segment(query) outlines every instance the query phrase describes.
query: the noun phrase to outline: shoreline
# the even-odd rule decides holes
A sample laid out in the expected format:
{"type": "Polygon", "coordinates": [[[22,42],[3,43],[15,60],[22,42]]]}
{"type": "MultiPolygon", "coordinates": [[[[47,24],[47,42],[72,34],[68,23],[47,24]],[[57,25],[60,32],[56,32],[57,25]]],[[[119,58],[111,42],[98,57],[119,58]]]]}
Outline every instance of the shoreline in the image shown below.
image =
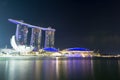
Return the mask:
{"type": "Polygon", "coordinates": [[[11,55],[3,55],[5,56],[0,56],[0,59],[19,59],[17,60],[22,59],[20,60],[24,59],[22,60],[26,59],[30,60],[28,59],[94,59],[92,60],[97,59],[104,59],[102,60],[107,59],[120,59],[120,56],[115,56],[117,55],[113,56],[107,56],[109,55],[105,56],[106,55],[102,56],[97,56],[87,57],[83,57],[69,56],[70,57],[66,56],[47,56],[33,55],[13,55],[15,56],[11,55]]]}

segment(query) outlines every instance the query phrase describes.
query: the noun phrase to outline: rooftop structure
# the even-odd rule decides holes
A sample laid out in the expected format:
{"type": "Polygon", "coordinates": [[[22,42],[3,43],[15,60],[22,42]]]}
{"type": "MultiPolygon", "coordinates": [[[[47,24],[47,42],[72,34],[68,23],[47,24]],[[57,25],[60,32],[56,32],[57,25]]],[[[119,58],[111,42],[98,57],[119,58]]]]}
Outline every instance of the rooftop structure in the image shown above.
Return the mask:
{"type": "Polygon", "coordinates": [[[80,48],[76,47],[78,48],[68,48],[60,52],[66,55],[64,56],[71,57],[92,57],[94,52],[95,51],[90,51],[89,49],[85,48],[80,48]]]}
{"type": "Polygon", "coordinates": [[[37,26],[36,26],[29,24],[25,23],[21,20],[8,19],[8,21],[12,22],[13,23],[18,24],[29,27],[30,28],[37,28],[42,30],[46,30],[44,31],[49,30],[51,31],[51,30],[54,31],[55,31],[55,29],[49,28],[45,28],[37,26]]]}
{"type": "Polygon", "coordinates": [[[58,49],[54,48],[43,48],[44,51],[51,52],[58,52],[58,49]]]}
{"type": "Polygon", "coordinates": [[[91,51],[89,49],[85,48],[67,48],[67,51],[91,51]]]}

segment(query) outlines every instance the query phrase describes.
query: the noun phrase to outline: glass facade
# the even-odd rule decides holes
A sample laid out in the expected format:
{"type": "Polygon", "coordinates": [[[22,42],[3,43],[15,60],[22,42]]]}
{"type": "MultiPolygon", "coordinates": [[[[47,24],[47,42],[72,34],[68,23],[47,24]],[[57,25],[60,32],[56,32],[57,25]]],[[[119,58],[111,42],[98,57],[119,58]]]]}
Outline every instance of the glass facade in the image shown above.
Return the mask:
{"type": "Polygon", "coordinates": [[[20,25],[21,24],[17,24],[16,34],[15,37],[17,45],[26,45],[27,43],[27,39],[28,31],[28,27],[20,25]]]}
{"type": "Polygon", "coordinates": [[[54,47],[54,39],[55,29],[50,28],[52,27],[45,28],[37,26],[32,25],[25,23],[21,20],[20,21],[11,19],[8,20],[11,22],[17,24],[17,26],[15,36],[15,40],[18,46],[19,45],[27,45],[28,30],[28,28],[31,28],[32,32],[31,33],[30,45],[38,49],[40,49],[42,46],[41,45],[42,31],[46,32],[45,33],[45,40],[43,44],[44,44],[44,48],[46,48],[50,47],[50,48],[54,47]]]}
{"type": "Polygon", "coordinates": [[[41,29],[36,28],[32,28],[31,39],[31,40],[30,44],[35,47],[35,48],[40,49],[41,41],[41,36],[42,32],[41,34],[41,29]]]}
{"type": "Polygon", "coordinates": [[[45,32],[45,47],[44,45],[45,49],[47,47],[54,47],[54,32],[55,31],[47,30],[45,32]]]}

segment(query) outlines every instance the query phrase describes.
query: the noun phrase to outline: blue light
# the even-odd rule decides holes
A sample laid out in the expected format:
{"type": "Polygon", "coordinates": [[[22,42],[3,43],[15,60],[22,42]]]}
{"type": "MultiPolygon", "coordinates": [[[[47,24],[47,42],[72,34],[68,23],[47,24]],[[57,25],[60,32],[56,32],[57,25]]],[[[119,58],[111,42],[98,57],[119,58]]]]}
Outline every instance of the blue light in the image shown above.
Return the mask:
{"type": "Polygon", "coordinates": [[[45,48],[42,50],[46,51],[51,52],[58,52],[58,49],[54,48],[45,48]]]}
{"type": "Polygon", "coordinates": [[[91,51],[89,49],[85,48],[69,48],[66,50],[71,51],[91,51]]]}

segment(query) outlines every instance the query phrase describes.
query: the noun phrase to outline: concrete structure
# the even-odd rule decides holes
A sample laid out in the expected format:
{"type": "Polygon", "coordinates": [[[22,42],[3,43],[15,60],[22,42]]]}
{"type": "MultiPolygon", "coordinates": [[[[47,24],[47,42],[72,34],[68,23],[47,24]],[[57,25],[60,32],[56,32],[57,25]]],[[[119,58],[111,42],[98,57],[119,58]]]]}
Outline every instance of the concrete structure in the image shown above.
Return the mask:
{"type": "Polygon", "coordinates": [[[13,35],[10,41],[11,45],[13,48],[15,50],[19,52],[27,53],[28,52],[32,51],[34,48],[35,47],[23,45],[17,45],[17,44],[15,40],[15,36],[13,35]]]}

